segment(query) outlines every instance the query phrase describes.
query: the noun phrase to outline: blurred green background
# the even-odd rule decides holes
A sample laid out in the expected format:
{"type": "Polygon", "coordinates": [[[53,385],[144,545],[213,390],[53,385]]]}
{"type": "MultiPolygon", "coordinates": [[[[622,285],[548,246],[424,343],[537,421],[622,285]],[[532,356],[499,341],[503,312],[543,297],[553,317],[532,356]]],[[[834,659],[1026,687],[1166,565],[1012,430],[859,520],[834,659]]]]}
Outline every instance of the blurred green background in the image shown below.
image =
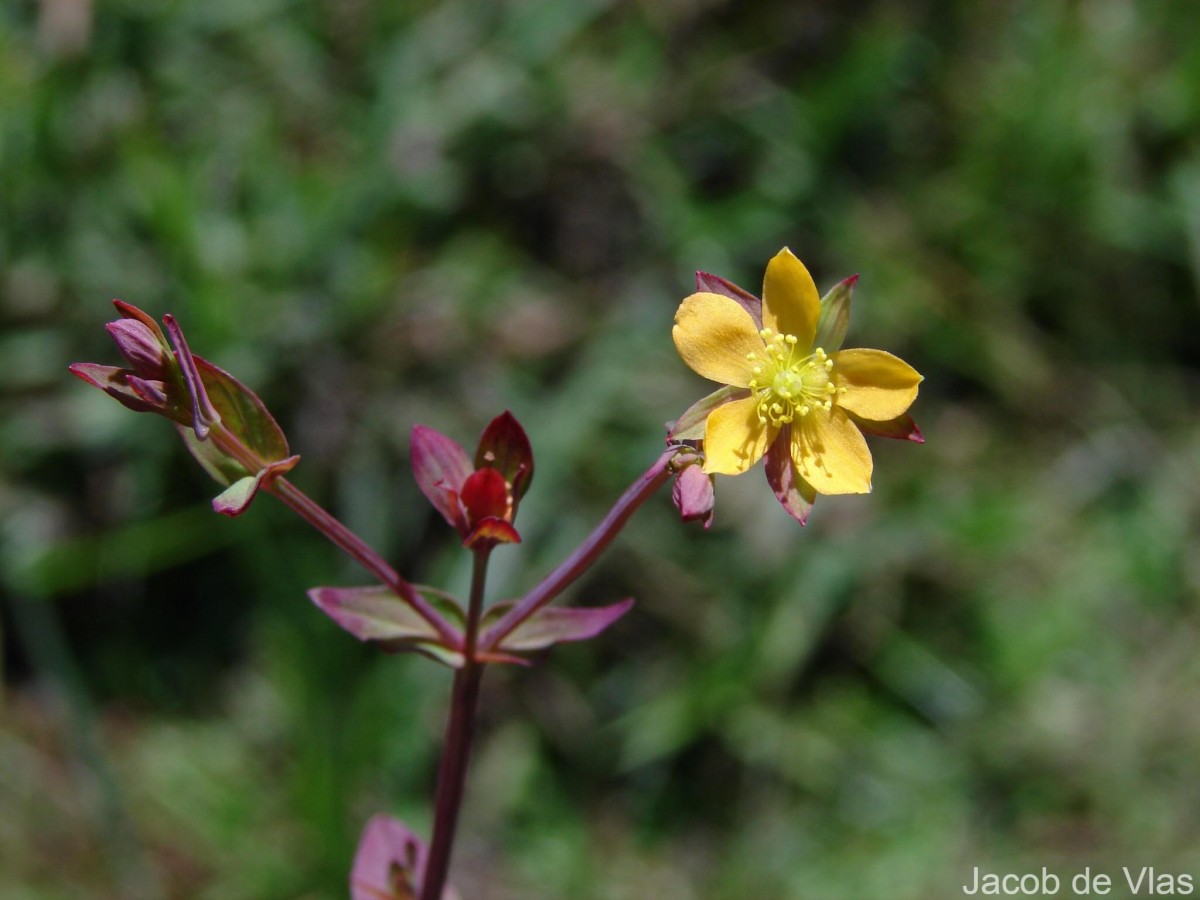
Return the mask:
{"type": "Polygon", "coordinates": [[[104,328],[113,296],[181,318],[193,346],[261,392],[304,458],[293,478],[419,581],[462,588],[466,559],[408,477],[408,429],[420,421],[470,444],[489,417],[510,407],[532,435],[539,470],[522,512],[524,545],[497,552],[492,598],[512,596],[547,572],[660,450],[664,423],[709,389],[676,358],[668,331],[697,268],[757,289],[767,259],[786,244],[807,262],[822,289],[861,273],[848,345],[889,348],[927,375],[915,411],[928,443],[875,442],[875,494],[821,500],[804,530],[779,510],[759,472],[720,481],[714,529],[680,525],[664,491],[569,596],[586,604],[637,596],[636,610],[601,640],[561,648],[535,670],[492,669],[453,879],[467,899],[955,898],[973,869],[1109,872],[1128,866],[1200,876],[1200,414],[1200,6],[1190,0],[737,2],[277,0],[20,0],[0,6],[0,590],[5,678],[0,718],[0,895],[6,898],[341,898],[359,828],[376,812],[393,812],[425,833],[449,677],[424,659],[380,656],[346,636],[308,603],[306,587],[368,580],[269,498],[233,522],[209,512],[215,490],[162,420],[133,414],[67,375],[71,360],[118,361],[104,328]]]}

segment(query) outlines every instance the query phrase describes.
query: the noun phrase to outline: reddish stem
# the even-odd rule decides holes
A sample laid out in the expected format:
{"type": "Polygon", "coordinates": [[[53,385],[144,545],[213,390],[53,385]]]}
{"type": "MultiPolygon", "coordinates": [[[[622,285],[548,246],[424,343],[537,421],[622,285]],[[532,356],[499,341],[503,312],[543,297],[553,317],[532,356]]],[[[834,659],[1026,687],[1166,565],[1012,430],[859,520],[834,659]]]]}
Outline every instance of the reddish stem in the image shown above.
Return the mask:
{"type": "Polygon", "coordinates": [[[577,549],[490,628],[479,640],[479,647],[484,652],[493,650],[522,622],[557,596],[591,566],[599,555],[617,535],[630,517],[672,474],[671,463],[677,453],[691,448],[675,446],[666,450],[653,465],[629,487],[599,524],[577,549]]]}
{"type": "MultiPolygon", "coordinates": [[[[263,488],[273,494],[404,600],[434,628],[449,649],[462,649],[462,635],[441,616],[422,595],[372,548],[342,523],[285,478],[264,478],[263,488]]],[[[250,472],[258,472],[268,464],[222,424],[217,424],[210,432],[208,438],[250,472]]]]}
{"type": "Polygon", "coordinates": [[[423,875],[419,900],[441,900],[447,878],[458,818],[464,793],[469,759],[474,737],[475,717],[484,665],[476,659],[476,643],[482,610],[487,565],[491,547],[475,551],[471,590],[464,636],[464,664],[454,675],[451,704],[439,770],[435,799],[434,828],[423,875]]]}

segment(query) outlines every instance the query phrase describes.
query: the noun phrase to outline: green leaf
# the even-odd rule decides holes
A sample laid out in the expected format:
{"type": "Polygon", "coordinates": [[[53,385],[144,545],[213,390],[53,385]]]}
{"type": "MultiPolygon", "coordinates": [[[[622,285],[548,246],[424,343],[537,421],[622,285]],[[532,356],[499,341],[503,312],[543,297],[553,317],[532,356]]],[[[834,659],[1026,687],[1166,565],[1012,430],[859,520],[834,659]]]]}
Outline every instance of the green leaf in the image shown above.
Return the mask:
{"type": "Polygon", "coordinates": [[[224,426],[233,433],[266,464],[281,461],[290,455],[286,437],[259,397],[228,373],[199,356],[194,359],[206,391],[224,426]]]}

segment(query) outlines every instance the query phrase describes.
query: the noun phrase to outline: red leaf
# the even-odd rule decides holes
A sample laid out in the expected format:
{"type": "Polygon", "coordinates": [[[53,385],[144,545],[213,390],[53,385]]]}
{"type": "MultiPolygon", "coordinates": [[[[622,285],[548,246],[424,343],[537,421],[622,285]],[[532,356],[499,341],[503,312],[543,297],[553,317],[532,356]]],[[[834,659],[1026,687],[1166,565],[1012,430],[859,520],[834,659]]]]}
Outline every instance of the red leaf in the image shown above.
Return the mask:
{"type": "Polygon", "coordinates": [[[457,442],[429,427],[417,425],[411,430],[411,461],[414,477],[421,491],[444,519],[465,538],[469,530],[459,497],[464,483],[474,470],[465,451],[457,442]]]}

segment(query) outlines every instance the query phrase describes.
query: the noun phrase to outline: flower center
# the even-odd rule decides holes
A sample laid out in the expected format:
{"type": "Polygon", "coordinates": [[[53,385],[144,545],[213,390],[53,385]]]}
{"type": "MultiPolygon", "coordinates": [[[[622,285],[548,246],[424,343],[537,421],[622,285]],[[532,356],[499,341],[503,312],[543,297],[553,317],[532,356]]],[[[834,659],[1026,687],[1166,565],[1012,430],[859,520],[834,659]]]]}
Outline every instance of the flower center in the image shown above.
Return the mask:
{"type": "Polygon", "coordinates": [[[837,387],[832,381],[833,360],[820,348],[805,356],[797,351],[798,338],[790,334],[777,334],[771,329],[763,329],[760,333],[765,345],[765,354],[751,353],[746,356],[752,364],[752,378],[748,385],[756,400],[759,421],[778,427],[803,417],[818,409],[830,410],[839,393],[845,390],[837,387]]]}

